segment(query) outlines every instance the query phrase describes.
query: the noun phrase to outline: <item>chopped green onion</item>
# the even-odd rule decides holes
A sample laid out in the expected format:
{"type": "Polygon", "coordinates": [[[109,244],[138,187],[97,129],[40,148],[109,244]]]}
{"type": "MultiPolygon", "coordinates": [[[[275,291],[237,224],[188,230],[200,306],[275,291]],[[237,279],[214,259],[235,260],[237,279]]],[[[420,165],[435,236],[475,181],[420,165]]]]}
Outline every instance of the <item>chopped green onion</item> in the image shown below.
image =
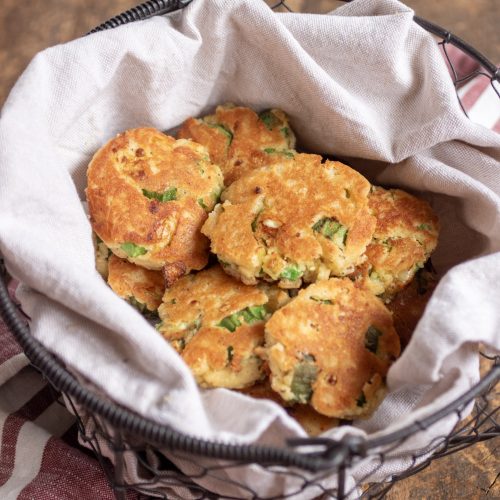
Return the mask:
{"type": "Polygon", "coordinates": [[[294,395],[297,402],[305,404],[310,400],[313,391],[312,386],[317,377],[318,370],[314,362],[314,356],[305,355],[303,360],[295,369],[293,375],[291,386],[291,391],[294,395]]]}
{"type": "Polygon", "coordinates": [[[237,327],[241,326],[241,322],[238,319],[237,313],[234,314],[226,317],[220,321],[217,325],[218,326],[224,328],[225,328],[231,332],[235,331],[237,327]]]}
{"type": "Polygon", "coordinates": [[[377,352],[378,346],[379,337],[384,334],[374,326],[370,326],[365,334],[365,348],[369,350],[370,352],[375,353],[377,352]]]}
{"type": "Polygon", "coordinates": [[[125,242],[120,247],[129,257],[134,258],[143,255],[147,253],[147,249],[141,246],[139,246],[131,242],[125,242]]]}
{"type": "Polygon", "coordinates": [[[318,297],[315,297],[311,296],[310,299],[314,301],[318,302],[322,304],[332,305],[333,303],[333,301],[329,299],[322,299],[318,297]]]}
{"type": "Polygon", "coordinates": [[[264,148],[264,152],[268,154],[280,154],[285,156],[288,158],[294,158],[294,152],[290,150],[285,150],[287,149],[280,150],[273,148],[264,148]]]}
{"type": "Polygon", "coordinates": [[[290,136],[289,128],[288,127],[284,127],[280,129],[280,131],[286,139],[287,138],[290,136]]]}
{"type": "Polygon", "coordinates": [[[275,114],[270,110],[265,110],[267,111],[262,112],[259,114],[259,118],[265,125],[268,130],[271,130],[278,125],[282,123],[281,122],[275,114]]]}
{"type": "Polygon", "coordinates": [[[318,232],[338,245],[338,246],[345,245],[346,239],[347,239],[348,229],[335,219],[333,218],[323,218],[316,222],[312,227],[313,231],[318,232]]]}
{"type": "Polygon", "coordinates": [[[214,124],[206,123],[209,127],[218,129],[222,134],[226,136],[228,142],[227,146],[229,147],[231,144],[233,140],[233,134],[228,128],[223,125],[219,124],[214,124]]]}
{"type": "Polygon", "coordinates": [[[170,188],[162,193],[157,192],[153,191],[149,191],[145,189],[142,190],[143,195],[151,199],[155,199],[161,202],[173,201],[177,199],[177,187],[170,188]]]}
{"type": "Polygon", "coordinates": [[[205,210],[208,210],[208,208],[206,204],[204,202],[202,198],[200,198],[197,200],[199,205],[205,210]]]}
{"type": "Polygon", "coordinates": [[[289,266],[284,269],[280,275],[280,278],[285,279],[291,281],[295,281],[300,278],[303,274],[301,270],[294,266],[289,266]]]}
{"type": "Polygon", "coordinates": [[[422,230],[430,231],[432,229],[431,225],[424,223],[417,226],[417,229],[422,230]]]}
{"type": "Polygon", "coordinates": [[[241,326],[241,319],[247,323],[247,324],[251,324],[255,322],[264,320],[266,316],[267,311],[264,305],[257,306],[250,306],[233,314],[222,319],[217,325],[217,326],[228,329],[229,331],[234,332],[237,327],[241,326]]]}
{"type": "Polygon", "coordinates": [[[264,305],[260,305],[258,306],[250,306],[246,309],[248,310],[255,320],[264,320],[267,313],[266,307],[264,305]]]}

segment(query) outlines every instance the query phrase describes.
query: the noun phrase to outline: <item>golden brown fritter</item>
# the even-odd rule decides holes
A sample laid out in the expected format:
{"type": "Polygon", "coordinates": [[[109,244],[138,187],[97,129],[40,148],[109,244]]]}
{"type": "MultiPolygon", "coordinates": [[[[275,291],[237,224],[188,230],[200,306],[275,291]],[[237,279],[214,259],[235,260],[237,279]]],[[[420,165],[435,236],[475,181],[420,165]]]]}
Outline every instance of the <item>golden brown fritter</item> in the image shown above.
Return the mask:
{"type": "Polygon", "coordinates": [[[178,134],[178,138],[191,139],[207,147],[212,161],[221,166],[226,186],[230,184],[252,170],[259,167],[280,161],[281,156],[291,156],[295,147],[295,137],[284,112],[277,109],[268,110],[258,114],[249,108],[230,105],[217,106],[215,115],[207,116],[201,119],[190,118],[184,122],[178,134]]]}
{"type": "Polygon", "coordinates": [[[421,269],[437,245],[439,228],[438,219],[427,202],[398,189],[387,190],[380,187],[373,186],[369,198],[369,208],[377,220],[377,224],[372,241],[366,250],[367,260],[357,269],[353,275],[358,285],[366,288],[386,301],[390,301],[396,292],[400,290],[413,279],[416,272],[421,269]]]}
{"type": "Polygon", "coordinates": [[[131,263],[124,259],[111,255],[108,260],[108,283],[115,293],[128,301],[142,312],[149,311],[155,312],[161,303],[165,287],[162,272],[149,270],[131,263]]]}
{"type": "Polygon", "coordinates": [[[304,429],[309,436],[317,436],[325,432],[330,429],[339,425],[339,419],[328,417],[317,412],[310,405],[294,404],[283,400],[278,393],[272,390],[268,379],[242,390],[241,392],[257,399],[269,399],[284,407],[289,415],[296,420],[304,429]]]}
{"type": "Polygon", "coordinates": [[[286,292],[272,292],[269,300],[266,286],[261,289],[245,285],[224,273],[218,265],[207,270],[183,277],[165,292],[159,311],[161,322],[157,328],[161,333],[182,356],[191,369],[200,386],[211,387],[241,388],[252,384],[263,377],[263,364],[255,349],[264,344],[264,322],[268,319],[273,307],[277,307],[288,299],[286,292]]]}
{"type": "Polygon", "coordinates": [[[247,284],[255,284],[259,278],[270,281],[279,281],[279,286],[285,288],[299,288],[302,281],[311,282],[331,276],[341,276],[351,273],[363,260],[366,247],[371,240],[376,220],[369,214],[368,201],[369,183],[362,175],[342,163],[329,161],[321,163],[321,156],[308,154],[296,154],[294,158],[284,159],[279,163],[253,171],[232,184],[222,195],[223,205],[217,205],[202,228],[202,232],[210,238],[212,251],[217,255],[226,272],[240,279],[247,284]]]}
{"type": "Polygon", "coordinates": [[[310,403],[315,410],[326,416],[347,419],[367,417],[374,411],[385,393],[385,377],[390,365],[400,353],[399,339],[394,328],[391,314],[380,300],[369,292],[355,287],[348,278],[334,278],[311,285],[302,291],[285,306],[276,312],[266,324],[265,329],[267,359],[271,373],[271,386],[283,399],[300,403],[310,403]]]}
{"type": "Polygon", "coordinates": [[[435,288],[436,288],[438,281],[436,274],[430,270],[423,268],[418,271],[412,281],[407,286],[397,293],[392,301],[386,306],[393,314],[394,326],[400,338],[402,349],[406,347],[419,321],[422,316],[435,288]]]}
{"type": "Polygon", "coordinates": [[[192,269],[200,269],[206,265],[208,254],[208,243],[200,231],[209,211],[214,207],[223,186],[222,175],[218,166],[210,162],[206,148],[191,141],[176,140],[152,128],[139,128],[126,131],[111,140],[94,155],[88,170],[88,186],[86,191],[92,227],[99,237],[117,256],[150,269],[160,269],[167,264],[184,263],[187,272],[192,269]]]}

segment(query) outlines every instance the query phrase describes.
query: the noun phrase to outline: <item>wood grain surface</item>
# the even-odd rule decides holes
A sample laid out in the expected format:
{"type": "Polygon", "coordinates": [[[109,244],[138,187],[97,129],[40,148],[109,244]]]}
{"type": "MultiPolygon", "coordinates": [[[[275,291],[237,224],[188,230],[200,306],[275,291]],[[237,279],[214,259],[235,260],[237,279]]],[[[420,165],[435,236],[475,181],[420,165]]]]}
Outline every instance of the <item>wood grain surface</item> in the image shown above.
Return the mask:
{"type": "MultiPolygon", "coordinates": [[[[34,0],[22,2],[15,0],[2,0],[0,12],[0,107],[5,100],[12,86],[35,54],[47,47],[68,41],[80,36],[110,17],[137,4],[135,0],[34,0]]],[[[436,499],[436,500],[493,498],[500,499],[500,443],[498,439],[485,442],[434,462],[426,469],[417,475],[396,484],[386,497],[392,500],[436,499]]],[[[500,62],[500,0],[406,0],[407,5],[415,9],[417,14],[446,28],[469,42],[496,63],[500,62]]],[[[289,4],[294,8],[317,12],[324,12],[341,3],[328,0],[290,0],[289,4]]]]}

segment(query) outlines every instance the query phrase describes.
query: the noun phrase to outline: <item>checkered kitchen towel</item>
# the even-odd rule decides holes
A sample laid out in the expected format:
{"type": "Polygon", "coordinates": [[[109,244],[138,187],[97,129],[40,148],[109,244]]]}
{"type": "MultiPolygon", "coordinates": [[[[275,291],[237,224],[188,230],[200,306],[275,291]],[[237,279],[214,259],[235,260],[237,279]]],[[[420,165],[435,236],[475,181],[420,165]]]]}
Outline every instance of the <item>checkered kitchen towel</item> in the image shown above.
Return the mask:
{"type": "MultiPolygon", "coordinates": [[[[32,367],[4,323],[0,321],[0,499],[24,499],[41,500],[54,499],[103,500],[115,497],[98,462],[88,451],[77,443],[77,430],[74,417],[57,401],[57,397],[39,373],[32,367]]],[[[462,86],[458,93],[462,103],[471,120],[500,133],[500,100],[487,76],[478,76],[462,86]]],[[[479,69],[475,62],[450,45],[446,50],[459,77],[479,69]]],[[[133,499],[138,497],[130,492],[127,498],[133,499]]],[[[12,292],[16,283],[11,283],[10,288],[12,292]]]]}

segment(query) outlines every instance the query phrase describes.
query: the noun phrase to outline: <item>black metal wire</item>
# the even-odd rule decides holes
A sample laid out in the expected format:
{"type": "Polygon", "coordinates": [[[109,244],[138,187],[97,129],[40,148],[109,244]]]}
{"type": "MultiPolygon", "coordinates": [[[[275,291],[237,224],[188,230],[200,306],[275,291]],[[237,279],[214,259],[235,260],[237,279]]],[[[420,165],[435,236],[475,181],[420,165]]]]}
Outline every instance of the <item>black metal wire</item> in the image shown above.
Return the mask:
{"type": "Polygon", "coordinates": [[[193,0],[149,0],[118,15],[110,19],[104,23],[93,29],[88,34],[89,34],[114,28],[132,22],[146,19],[153,16],[163,15],[185,7],[193,0]]]}

